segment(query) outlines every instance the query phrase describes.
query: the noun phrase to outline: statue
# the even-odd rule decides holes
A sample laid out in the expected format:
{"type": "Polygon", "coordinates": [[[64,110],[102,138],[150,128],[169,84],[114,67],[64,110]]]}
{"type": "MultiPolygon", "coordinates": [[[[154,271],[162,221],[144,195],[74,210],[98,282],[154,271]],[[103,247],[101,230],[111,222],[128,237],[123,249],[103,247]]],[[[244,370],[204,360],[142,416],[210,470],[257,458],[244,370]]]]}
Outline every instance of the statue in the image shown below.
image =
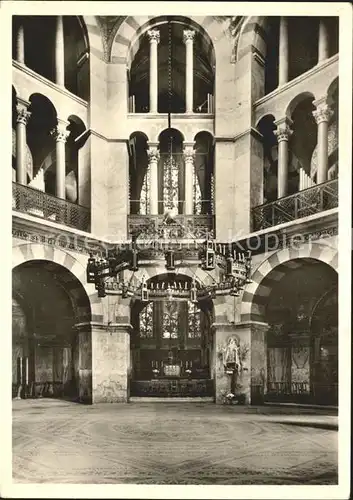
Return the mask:
{"type": "Polygon", "coordinates": [[[239,353],[239,341],[234,337],[230,337],[226,345],[223,350],[223,364],[226,369],[231,370],[235,370],[239,372],[241,368],[241,363],[239,353]]]}

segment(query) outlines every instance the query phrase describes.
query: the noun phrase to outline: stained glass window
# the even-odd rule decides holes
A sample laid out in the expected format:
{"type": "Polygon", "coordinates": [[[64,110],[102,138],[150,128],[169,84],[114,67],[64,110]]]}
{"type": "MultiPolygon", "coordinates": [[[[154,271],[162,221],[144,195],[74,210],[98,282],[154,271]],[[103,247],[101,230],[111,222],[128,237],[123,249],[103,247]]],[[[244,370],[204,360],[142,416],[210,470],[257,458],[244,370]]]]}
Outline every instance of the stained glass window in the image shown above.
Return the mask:
{"type": "Polygon", "coordinates": [[[163,304],[162,330],[162,338],[178,338],[178,320],[179,312],[178,303],[174,301],[164,301],[163,304]]]}
{"type": "Polygon", "coordinates": [[[190,301],[188,301],[188,337],[191,338],[200,338],[201,336],[201,312],[197,305],[190,301]]]}
{"type": "Polygon", "coordinates": [[[153,302],[149,302],[140,313],[140,323],[139,327],[140,335],[141,338],[153,338],[153,302]]]}

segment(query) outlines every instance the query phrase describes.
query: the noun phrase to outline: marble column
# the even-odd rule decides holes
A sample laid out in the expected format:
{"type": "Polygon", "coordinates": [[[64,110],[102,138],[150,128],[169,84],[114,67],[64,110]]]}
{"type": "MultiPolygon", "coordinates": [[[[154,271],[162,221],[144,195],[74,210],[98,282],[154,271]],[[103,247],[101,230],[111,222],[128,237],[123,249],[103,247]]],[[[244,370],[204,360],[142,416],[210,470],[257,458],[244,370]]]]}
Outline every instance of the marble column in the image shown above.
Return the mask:
{"type": "Polygon", "coordinates": [[[149,171],[149,178],[150,182],[149,187],[149,213],[154,215],[158,215],[158,163],[160,156],[160,154],[156,143],[149,143],[149,148],[147,152],[149,161],[148,167],[149,171]]]}
{"type": "Polygon", "coordinates": [[[317,184],[321,184],[327,180],[328,172],[328,124],[330,119],[333,114],[333,111],[328,104],[327,98],[318,100],[312,102],[316,107],[316,111],[313,111],[313,115],[318,126],[317,153],[317,184]]]}
{"type": "Polygon", "coordinates": [[[323,61],[329,57],[329,40],[327,28],[327,23],[325,18],[321,18],[319,22],[318,48],[318,63],[322,62],[323,61]]]}
{"type": "Polygon", "coordinates": [[[292,134],[292,130],[290,128],[291,123],[288,118],[284,120],[280,120],[276,122],[277,128],[274,132],[277,138],[278,144],[278,168],[277,181],[278,183],[277,198],[283,197],[287,195],[288,185],[288,143],[289,139],[292,134]]]}
{"type": "Polygon", "coordinates": [[[186,113],[193,113],[193,42],[195,34],[195,31],[191,30],[184,30],[183,34],[184,36],[184,42],[186,46],[186,107],[186,113]]]}
{"type": "Polygon", "coordinates": [[[64,86],[65,84],[65,71],[64,48],[64,35],[63,20],[63,16],[57,16],[56,21],[55,46],[55,82],[57,85],[64,86]]]}
{"type": "Polygon", "coordinates": [[[17,110],[16,138],[16,181],[20,184],[27,185],[27,174],[26,159],[27,153],[26,126],[31,115],[31,114],[28,110],[30,103],[21,99],[18,99],[17,110]]]}
{"type": "Polygon", "coordinates": [[[281,86],[288,82],[288,19],[283,16],[280,18],[279,41],[279,74],[278,85],[281,86]]]}
{"type": "Polygon", "coordinates": [[[184,144],[184,149],[183,156],[184,154],[185,172],[185,202],[184,213],[187,215],[192,215],[194,211],[193,207],[194,189],[194,175],[195,177],[194,163],[195,153],[193,148],[193,144],[184,144]]]}
{"type": "Polygon", "coordinates": [[[150,89],[149,93],[150,103],[150,107],[149,112],[156,114],[158,111],[158,44],[160,40],[160,34],[159,30],[149,30],[148,34],[150,42],[150,89]]]}
{"type": "Polygon", "coordinates": [[[18,63],[25,64],[25,60],[24,39],[24,27],[22,22],[21,21],[17,28],[16,37],[16,60],[18,63]]]}
{"type": "Polygon", "coordinates": [[[56,197],[64,199],[66,198],[65,191],[66,164],[65,151],[65,146],[67,138],[70,133],[67,129],[69,123],[62,120],[58,120],[58,124],[56,128],[52,131],[52,134],[55,139],[56,143],[56,197]]]}

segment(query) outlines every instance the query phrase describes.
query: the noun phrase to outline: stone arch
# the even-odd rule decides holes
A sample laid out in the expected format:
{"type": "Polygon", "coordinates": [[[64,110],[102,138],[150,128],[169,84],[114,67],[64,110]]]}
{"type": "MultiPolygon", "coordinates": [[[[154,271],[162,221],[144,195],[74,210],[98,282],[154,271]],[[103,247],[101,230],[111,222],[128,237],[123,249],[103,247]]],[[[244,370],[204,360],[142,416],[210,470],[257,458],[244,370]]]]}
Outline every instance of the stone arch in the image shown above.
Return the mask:
{"type": "Polygon", "coordinates": [[[106,51],[103,44],[102,36],[100,28],[96,18],[96,16],[79,16],[79,19],[83,27],[87,34],[88,44],[89,49],[90,53],[97,57],[97,58],[101,60],[105,60],[106,51]]]}
{"type": "Polygon", "coordinates": [[[33,260],[44,260],[53,262],[67,269],[76,279],[72,281],[72,288],[68,282],[68,287],[74,297],[81,292],[77,285],[77,281],[84,290],[89,300],[91,311],[91,320],[97,322],[101,322],[103,318],[101,306],[101,302],[93,285],[87,284],[86,279],[86,270],[83,264],[70,254],[64,250],[47,245],[34,243],[24,243],[14,247],[12,251],[12,269],[25,262],[33,260]]]}
{"type": "MultiPolygon", "coordinates": [[[[109,61],[113,63],[123,63],[128,65],[130,60],[129,56],[130,50],[135,41],[141,34],[154,25],[167,19],[167,16],[127,16],[123,21],[117,22],[113,30],[112,41],[109,57],[109,61]]],[[[227,35],[221,24],[215,16],[173,16],[176,21],[190,24],[209,37],[213,44],[227,37],[227,35]]]]}
{"type": "Polygon", "coordinates": [[[264,58],[266,55],[266,37],[268,26],[268,19],[264,16],[249,16],[244,21],[240,29],[239,34],[236,53],[236,60],[241,59],[250,50],[254,50],[264,58]]]}
{"type": "Polygon", "coordinates": [[[304,244],[301,249],[292,248],[288,248],[277,251],[259,265],[252,275],[252,283],[245,286],[241,304],[241,311],[240,318],[241,322],[248,321],[259,321],[263,322],[263,318],[265,307],[262,303],[257,303],[257,297],[268,297],[274,284],[282,279],[285,274],[284,269],[300,267],[309,259],[319,261],[328,265],[338,272],[338,254],[337,249],[326,244],[316,243],[304,244]]]}
{"type": "Polygon", "coordinates": [[[314,101],[315,97],[312,92],[306,91],[308,92],[303,92],[297,95],[293,98],[291,100],[287,105],[285,109],[285,115],[290,119],[295,108],[303,101],[307,99],[313,99],[314,101]]]}

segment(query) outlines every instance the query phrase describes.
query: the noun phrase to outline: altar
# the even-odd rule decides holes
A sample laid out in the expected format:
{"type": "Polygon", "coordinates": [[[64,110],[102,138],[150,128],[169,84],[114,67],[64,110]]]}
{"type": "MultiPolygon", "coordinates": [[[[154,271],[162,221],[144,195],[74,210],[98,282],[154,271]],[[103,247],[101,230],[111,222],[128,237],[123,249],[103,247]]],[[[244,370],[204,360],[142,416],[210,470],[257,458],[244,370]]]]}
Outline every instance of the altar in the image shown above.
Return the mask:
{"type": "Polygon", "coordinates": [[[213,379],[171,378],[156,378],[156,379],[136,381],[136,380],[131,381],[131,395],[139,397],[212,397],[214,393],[213,383],[213,379]]]}
{"type": "Polygon", "coordinates": [[[163,374],[167,377],[180,377],[181,371],[181,365],[177,364],[167,364],[163,366],[163,374]]]}

